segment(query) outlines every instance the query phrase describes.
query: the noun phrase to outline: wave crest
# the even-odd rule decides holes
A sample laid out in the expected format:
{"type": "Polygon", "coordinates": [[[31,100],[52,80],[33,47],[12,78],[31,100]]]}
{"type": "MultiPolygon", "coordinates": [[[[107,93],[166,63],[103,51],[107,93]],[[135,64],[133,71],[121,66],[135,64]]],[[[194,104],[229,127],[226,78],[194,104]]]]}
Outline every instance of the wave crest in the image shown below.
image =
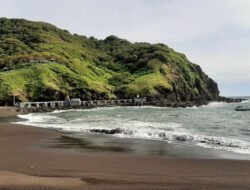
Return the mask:
{"type": "MultiPolygon", "coordinates": [[[[237,139],[233,139],[215,136],[204,135],[198,132],[193,132],[188,128],[179,123],[167,122],[162,123],[158,122],[146,121],[138,120],[134,115],[127,117],[117,117],[118,112],[112,113],[116,116],[109,117],[96,114],[90,114],[86,112],[80,113],[78,112],[84,110],[68,110],[65,112],[72,111],[77,111],[77,113],[73,113],[73,117],[68,118],[68,113],[64,118],[62,111],[59,111],[51,113],[35,113],[24,115],[19,115],[19,117],[27,120],[18,122],[16,123],[21,124],[35,126],[45,128],[52,128],[57,130],[61,130],[77,132],[94,132],[103,133],[116,136],[122,138],[134,138],[165,141],[172,143],[182,143],[192,145],[196,145],[208,148],[231,151],[239,153],[246,153],[250,154],[250,142],[237,139]]],[[[223,103],[219,103],[211,103],[210,106],[218,106],[223,105],[223,103]]],[[[105,108],[98,108],[91,111],[101,110],[105,108]]],[[[106,112],[106,108],[102,112],[106,112]]]]}

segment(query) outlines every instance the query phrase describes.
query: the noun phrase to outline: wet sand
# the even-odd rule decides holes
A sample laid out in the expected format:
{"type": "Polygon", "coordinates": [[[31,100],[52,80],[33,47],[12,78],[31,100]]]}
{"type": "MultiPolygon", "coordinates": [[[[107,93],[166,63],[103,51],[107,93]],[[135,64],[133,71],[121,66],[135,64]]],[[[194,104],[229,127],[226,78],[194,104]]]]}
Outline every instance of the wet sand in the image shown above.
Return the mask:
{"type": "MultiPolygon", "coordinates": [[[[151,156],[135,154],[123,154],[112,152],[86,152],[77,150],[77,149],[50,147],[50,143],[57,139],[61,138],[62,134],[58,132],[50,130],[5,123],[0,123],[0,189],[53,189],[82,189],[90,190],[93,189],[150,189],[154,190],[161,189],[184,190],[208,189],[229,190],[233,189],[238,190],[250,189],[250,161],[237,160],[199,159],[195,159],[173,158],[165,156],[151,156]]],[[[5,117],[16,114],[14,113],[0,111],[0,115],[5,117]]]]}

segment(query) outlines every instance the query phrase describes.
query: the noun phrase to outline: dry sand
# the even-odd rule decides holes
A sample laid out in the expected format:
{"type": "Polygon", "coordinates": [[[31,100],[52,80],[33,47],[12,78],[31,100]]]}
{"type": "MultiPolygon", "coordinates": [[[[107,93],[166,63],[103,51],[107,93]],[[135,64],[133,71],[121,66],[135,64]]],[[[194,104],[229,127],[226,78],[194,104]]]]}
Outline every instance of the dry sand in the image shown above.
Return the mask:
{"type": "MultiPolygon", "coordinates": [[[[60,133],[46,129],[42,129],[5,123],[0,123],[0,189],[9,189],[13,190],[24,189],[44,189],[48,190],[63,189],[89,190],[94,189],[143,189],[158,190],[156,189],[187,190],[194,190],[198,189],[205,190],[250,190],[250,161],[195,159],[177,159],[164,157],[121,154],[109,153],[89,153],[68,149],[46,148],[46,144],[52,139],[60,137],[60,133]]],[[[0,111],[0,116],[14,115],[14,113],[4,111],[0,111]]]]}

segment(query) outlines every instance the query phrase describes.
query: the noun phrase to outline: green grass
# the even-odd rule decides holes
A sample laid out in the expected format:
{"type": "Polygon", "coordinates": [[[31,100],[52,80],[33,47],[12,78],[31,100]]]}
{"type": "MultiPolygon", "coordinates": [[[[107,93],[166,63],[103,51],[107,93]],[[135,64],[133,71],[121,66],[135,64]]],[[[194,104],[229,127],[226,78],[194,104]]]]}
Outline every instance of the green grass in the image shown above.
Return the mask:
{"type": "MultiPolygon", "coordinates": [[[[54,97],[45,97],[47,95],[39,92],[53,91],[58,91],[65,95],[75,89],[86,89],[86,91],[92,91],[96,93],[105,93],[109,94],[109,90],[111,89],[111,86],[103,80],[99,79],[93,80],[83,75],[74,72],[68,68],[64,65],[54,63],[48,64],[39,64],[24,68],[10,71],[11,72],[2,73],[0,76],[0,89],[2,89],[4,85],[8,86],[8,95],[14,95],[20,98],[20,100],[25,101],[29,99],[29,98],[37,100],[42,98],[47,99],[54,99],[54,97]]],[[[0,93],[0,98],[3,99],[6,94],[0,93]]],[[[72,93],[74,96],[74,92],[72,93]]]]}
{"type": "Polygon", "coordinates": [[[182,54],[174,51],[164,44],[133,43],[115,36],[110,36],[103,40],[99,40],[92,37],[88,38],[84,36],[73,35],[50,24],[41,22],[32,22],[21,19],[12,19],[0,18],[0,104],[4,104],[9,101],[11,96],[15,95],[20,101],[33,100],[63,99],[66,94],[84,99],[115,98],[133,97],[138,94],[149,97],[155,96],[164,97],[165,91],[175,93],[188,93],[193,95],[193,97],[204,96],[208,98],[212,98],[218,94],[217,84],[204,73],[199,66],[192,63],[182,54]],[[49,63],[45,64],[37,63],[29,63],[30,59],[46,60],[45,59],[55,58],[58,63],[49,63]],[[9,71],[5,72],[7,67],[9,71]]]}
{"type": "Polygon", "coordinates": [[[145,96],[146,93],[149,96],[159,95],[156,89],[158,88],[162,88],[172,90],[172,87],[170,83],[169,85],[167,78],[160,73],[161,72],[155,72],[157,73],[148,74],[137,78],[131,83],[129,85],[121,86],[121,89],[123,89],[123,91],[126,97],[137,96],[135,95],[145,96]]]}

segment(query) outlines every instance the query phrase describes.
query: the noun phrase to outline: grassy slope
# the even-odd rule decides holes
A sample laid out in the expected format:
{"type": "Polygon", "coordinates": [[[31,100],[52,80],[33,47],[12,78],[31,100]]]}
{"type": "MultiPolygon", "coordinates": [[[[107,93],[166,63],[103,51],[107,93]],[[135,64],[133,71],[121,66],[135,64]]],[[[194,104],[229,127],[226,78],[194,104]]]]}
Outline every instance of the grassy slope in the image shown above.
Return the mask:
{"type": "Polygon", "coordinates": [[[132,97],[138,94],[149,97],[157,96],[162,97],[170,97],[171,94],[178,94],[180,100],[184,100],[183,96],[188,93],[197,98],[203,96],[208,99],[212,99],[218,92],[217,85],[203,73],[198,66],[188,61],[184,55],[176,52],[162,44],[133,43],[111,36],[103,40],[98,40],[92,37],[88,38],[84,36],[72,35],[67,31],[59,29],[52,25],[40,22],[32,22],[24,20],[2,18],[0,21],[0,102],[5,102],[10,100],[13,94],[23,101],[30,100],[42,100],[63,99],[66,94],[84,99],[91,99],[125,97],[132,97]],[[46,59],[55,58],[58,63],[29,63],[28,59],[34,59],[45,60],[46,59]],[[8,72],[4,71],[6,67],[10,70],[8,72]]]}

